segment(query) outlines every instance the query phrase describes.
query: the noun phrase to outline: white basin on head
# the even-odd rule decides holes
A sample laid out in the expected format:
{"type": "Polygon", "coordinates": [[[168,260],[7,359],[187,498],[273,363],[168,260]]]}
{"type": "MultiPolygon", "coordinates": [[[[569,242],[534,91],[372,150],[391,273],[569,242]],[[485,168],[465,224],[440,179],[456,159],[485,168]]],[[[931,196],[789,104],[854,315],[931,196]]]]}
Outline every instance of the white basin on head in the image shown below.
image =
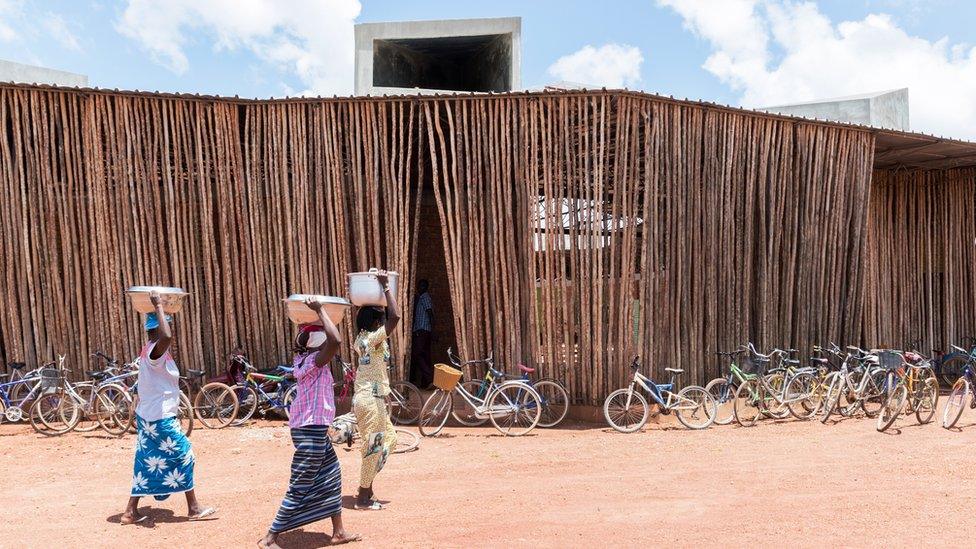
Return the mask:
{"type": "Polygon", "coordinates": [[[324,304],[324,309],[330,320],[337,325],[342,321],[347,310],[351,307],[351,303],[345,298],[313,294],[293,294],[284,300],[288,317],[294,324],[319,324],[318,314],[305,304],[306,299],[311,298],[324,304]]]}
{"type": "MultiPolygon", "coordinates": [[[[370,271],[350,273],[347,276],[349,299],[355,305],[360,307],[367,306],[378,306],[383,307],[387,306],[385,294],[376,276],[377,269],[371,269],[370,271]]],[[[388,283],[391,291],[395,294],[397,290],[398,280],[398,274],[394,271],[389,271],[389,279],[388,283]]]]}
{"type": "Polygon", "coordinates": [[[159,293],[164,312],[168,314],[174,314],[179,312],[182,308],[186,298],[189,294],[181,288],[157,286],[132,286],[127,290],[134,308],[141,313],[151,313],[155,311],[155,308],[151,302],[150,295],[153,290],[159,293]]]}

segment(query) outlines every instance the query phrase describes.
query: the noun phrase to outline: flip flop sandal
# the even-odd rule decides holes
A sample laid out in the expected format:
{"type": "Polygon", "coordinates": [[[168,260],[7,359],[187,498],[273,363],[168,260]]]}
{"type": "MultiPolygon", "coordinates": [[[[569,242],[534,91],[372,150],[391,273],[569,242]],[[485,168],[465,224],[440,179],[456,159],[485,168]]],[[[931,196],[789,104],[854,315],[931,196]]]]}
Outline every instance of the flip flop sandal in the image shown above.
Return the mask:
{"type": "Polygon", "coordinates": [[[139,518],[130,522],[122,522],[120,518],[120,525],[124,526],[126,525],[130,525],[139,524],[143,522],[149,518],[149,515],[141,515],[139,518]]]}
{"type": "Polygon", "coordinates": [[[368,503],[369,504],[364,505],[358,504],[358,503],[354,505],[354,509],[359,510],[381,510],[384,508],[382,504],[377,501],[373,500],[368,503]]]}
{"type": "Polygon", "coordinates": [[[190,521],[198,521],[203,520],[214,515],[217,511],[217,508],[209,507],[196,516],[191,516],[187,519],[190,521]]]}

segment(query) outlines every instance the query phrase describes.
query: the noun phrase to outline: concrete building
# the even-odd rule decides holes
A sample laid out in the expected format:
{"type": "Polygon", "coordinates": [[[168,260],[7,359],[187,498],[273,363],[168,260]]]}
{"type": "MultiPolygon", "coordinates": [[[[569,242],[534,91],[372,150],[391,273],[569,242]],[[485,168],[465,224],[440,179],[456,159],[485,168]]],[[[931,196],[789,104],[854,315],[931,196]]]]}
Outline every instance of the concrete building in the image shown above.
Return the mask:
{"type": "Polygon", "coordinates": [[[910,131],[909,112],[909,88],[879,92],[779,106],[764,107],[757,110],[780,114],[857,124],[904,131],[910,131]]]}
{"type": "Polygon", "coordinates": [[[500,18],[377,23],[358,24],[355,28],[355,94],[362,95],[450,92],[505,92],[521,89],[521,18],[500,18]]]}
{"type": "Polygon", "coordinates": [[[33,84],[42,84],[75,87],[88,87],[88,77],[84,75],[42,67],[23,64],[4,60],[0,60],[0,82],[7,82],[33,84]]]}

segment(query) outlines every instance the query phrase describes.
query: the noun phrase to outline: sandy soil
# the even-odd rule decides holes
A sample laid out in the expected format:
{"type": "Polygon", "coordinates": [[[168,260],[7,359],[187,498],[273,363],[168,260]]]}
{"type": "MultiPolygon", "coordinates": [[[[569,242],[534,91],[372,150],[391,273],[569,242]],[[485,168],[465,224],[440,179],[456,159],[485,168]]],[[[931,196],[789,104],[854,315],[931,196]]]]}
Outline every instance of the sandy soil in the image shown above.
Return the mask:
{"type": "MultiPolygon", "coordinates": [[[[976,412],[967,410],[955,432],[902,419],[891,434],[878,434],[871,420],[846,420],[826,427],[818,422],[762,422],[754,428],[720,427],[693,433],[665,421],[638,434],[617,434],[600,426],[577,424],[516,438],[498,437],[492,429],[446,429],[446,436],[423,440],[419,451],[394,457],[375,483],[377,497],[390,503],[381,512],[345,511],[347,529],[364,535],[362,546],[447,546],[462,547],[642,545],[713,546],[880,546],[963,545],[976,524],[976,470],[972,465],[976,412]]],[[[286,488],[291,452],[289,434],[282,422],[267,422],[217,431],[196,430],[191,437],[198,457],[197,488],[202,502],[220,507],[217,521],[185,523],[185,501],[177,497],[147,509],[153,520],[146,526],[119,526],[118,520],[126,498],[131,472],[132,440],[75,434],[59,438],[41,438],[22,425],[0,425],[2,485],[0,489],[0,547],[85,547],[119,545],[145,547],[249,547],[265,532],[286,488]]],[[[284,547],[310,547],[326,545],[331,526],[326,521],[282,536],[284,547]]],[[[358,478],[358,452],[339,449],[349,506],[358,478]]]]}

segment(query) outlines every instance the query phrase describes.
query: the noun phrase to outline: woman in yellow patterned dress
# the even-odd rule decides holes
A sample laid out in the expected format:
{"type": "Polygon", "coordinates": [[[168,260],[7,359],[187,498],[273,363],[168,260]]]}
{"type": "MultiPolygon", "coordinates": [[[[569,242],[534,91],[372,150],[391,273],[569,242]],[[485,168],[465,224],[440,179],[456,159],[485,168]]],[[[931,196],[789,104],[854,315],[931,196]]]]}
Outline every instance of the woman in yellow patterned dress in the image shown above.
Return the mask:
{"type": "Polygon", "coordinates": [[[388,414],[386,403],[390,390],[387,370],[390,354],[387,339],[399,322],[400,314],[395,298],[388,285],[388,275],[386,271],[378,271],[376,277],[383,287],[387,303],[386,309],[375,307],[362,307],[358,312],[356,321],[358,334],[354,343],[354,350],[358,357],[356,377],[352,405],[362,440],[362,458],[360,486],[355,509],[378,510],[383,507],[373,496],[372,481],[383,467],[396,441],[396,433],[388,414]]]}

